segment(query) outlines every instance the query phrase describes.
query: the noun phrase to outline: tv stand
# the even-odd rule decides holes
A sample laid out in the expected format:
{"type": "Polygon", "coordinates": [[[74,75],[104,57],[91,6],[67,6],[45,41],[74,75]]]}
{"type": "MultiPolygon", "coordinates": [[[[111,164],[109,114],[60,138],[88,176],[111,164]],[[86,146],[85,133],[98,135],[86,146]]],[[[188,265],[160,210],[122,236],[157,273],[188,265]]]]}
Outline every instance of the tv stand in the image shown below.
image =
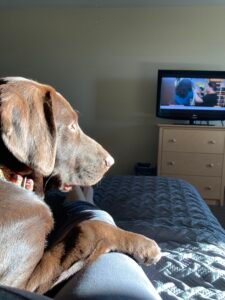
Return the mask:
{"type": "Polygon", "coordinates": [[[222,207],[224,203],[225,171],[225,127],[212,126],[173,125],[159,124],[159,139],[158,158],[157,175],[177,177],[188,181],[196,187],[204,199],[210,204],[215,204],[219,203],[222,207]]]}
{"type": "Polygon", "coordinates": [[[189,120],[189,125],[195,125],[195,120],[189,120]]]}
{"type": "Polygon", "coordinates": [[[189,124],[188,125],[194,126],[192,125],[199,126],[216,126],[213,124],[198,124],[200,123],[196,124],[196,121],[200,121],[198,120],[189,120],[189,124]]]}

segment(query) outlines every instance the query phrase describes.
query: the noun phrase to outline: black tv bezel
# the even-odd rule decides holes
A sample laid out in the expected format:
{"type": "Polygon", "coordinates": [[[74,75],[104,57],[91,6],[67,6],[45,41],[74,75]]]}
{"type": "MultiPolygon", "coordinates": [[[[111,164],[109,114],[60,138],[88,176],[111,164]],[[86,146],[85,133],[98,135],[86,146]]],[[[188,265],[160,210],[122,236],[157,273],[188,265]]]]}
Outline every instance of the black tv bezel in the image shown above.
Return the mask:
{"type": "Polygon", "coordinates": [[[160,69],[158,71],[157,94],[156,113],[157,117],[175,120],[186,120],[191,122],[194,121],[216,121],[225,120],[225,111],[195,110],[170,110],[160,109],[160,104],[161,86],[163,77],[180,77],[203,78],[221,78],[225,79],[225,71],[214,71],[206,70],[208,71],[198,70],[166,70],[160,69]]]}

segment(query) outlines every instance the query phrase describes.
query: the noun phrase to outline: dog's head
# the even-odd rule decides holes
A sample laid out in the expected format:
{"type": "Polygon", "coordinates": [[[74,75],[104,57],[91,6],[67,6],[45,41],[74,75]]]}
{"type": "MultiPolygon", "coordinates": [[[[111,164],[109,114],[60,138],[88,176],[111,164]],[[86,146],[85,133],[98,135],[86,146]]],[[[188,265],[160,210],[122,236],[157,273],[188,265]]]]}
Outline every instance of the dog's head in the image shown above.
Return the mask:
{"type": "MultiPolygon", "coordinates": [[[[98,182],[114,162],[113,158],[95,141],[83,133],[78,124],[78,116],[66,99],[53,88],[47,85],[23,78],[13,77],[8,77],[0,80],[0,110],[1,132],[1,138],[5,146],[18,161],[33,170],[45,176],[52,174],[60,177],[62,190],[69,190],[72,185],[92,185],[98,182]]],[[[1,157],[1,163],[5,160],[1,157]]]]}

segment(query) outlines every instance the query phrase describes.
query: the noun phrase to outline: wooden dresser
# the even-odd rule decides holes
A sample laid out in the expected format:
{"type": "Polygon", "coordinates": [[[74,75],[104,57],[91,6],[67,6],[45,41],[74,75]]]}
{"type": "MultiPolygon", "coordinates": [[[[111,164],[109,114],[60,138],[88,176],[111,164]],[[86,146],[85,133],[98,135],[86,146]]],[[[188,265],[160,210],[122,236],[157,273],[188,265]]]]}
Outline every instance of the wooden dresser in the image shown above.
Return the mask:
{"type": "Polygon", "coordinates": [[[222,207],[224,200],[225,172],[225,128],[222,127],[208,126],[171,125],[159,124],[159,131],[158,165],[157,168],[159,176],[171,176],[187,180],[195,186],[206,201],[210,204],[215,204],[219,202],[222,207]]]}

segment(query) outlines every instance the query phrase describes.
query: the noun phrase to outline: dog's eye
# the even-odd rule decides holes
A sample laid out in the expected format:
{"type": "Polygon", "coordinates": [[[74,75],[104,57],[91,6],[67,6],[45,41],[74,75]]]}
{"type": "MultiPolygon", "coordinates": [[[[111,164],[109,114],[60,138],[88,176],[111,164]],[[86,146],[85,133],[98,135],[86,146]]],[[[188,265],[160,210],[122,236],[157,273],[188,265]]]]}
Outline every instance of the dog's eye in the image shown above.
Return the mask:
{"type": "Polygon", "coordinates": [[[77,130],[77,124],[75,123],[73,123],[69,125],[69,129],[73,131],[77,130]]]}

